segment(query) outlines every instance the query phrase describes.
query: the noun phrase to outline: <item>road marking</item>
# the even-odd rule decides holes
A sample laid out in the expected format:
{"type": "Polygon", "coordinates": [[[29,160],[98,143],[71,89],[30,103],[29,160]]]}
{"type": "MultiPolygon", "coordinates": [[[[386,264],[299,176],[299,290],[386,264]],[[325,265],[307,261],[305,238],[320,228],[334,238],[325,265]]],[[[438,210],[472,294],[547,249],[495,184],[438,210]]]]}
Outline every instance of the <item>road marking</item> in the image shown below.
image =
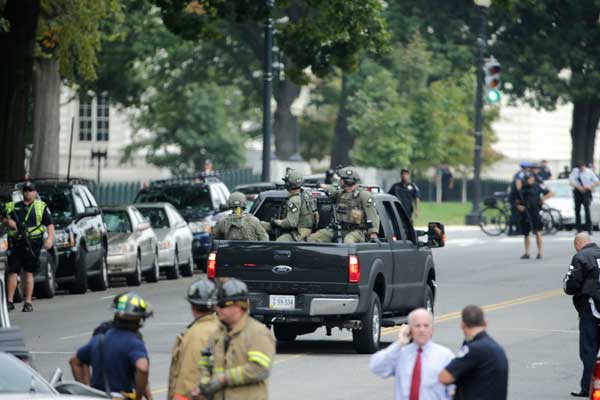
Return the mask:
{"type": "Polygon", "coordinates": [[[40,351],[30,351],[31,354],[38,355],[71,355],[75,353],[73,352],[58,352],[40,351]]]}
{"type": "MultiPolygon", "coordinates": [[[[560,296],[564,293],[562,289],[556,289],[549,291],[535,294],[488,305],[481,307],[486,312],[494,311],[507,308],[543,300],[560,296]]],[[[437,323],[460,319],[461,315],[460,311],[449,313],[434,317],[434,323],[437,323]]],[[[398,333],[399,327],[383,328],[381,335],[388,335],[397,331],[398,333]]]]}
{"type": "Polygon", "coordinates": [[[114,295],[111,295],[107,296],[101,297],[101,300],[112,299],[116,296],[114,295]]]}
{"type": "Polygon", "coordinates": [[[447,247],[448,246],[465,247],[477,245],[486,243],[483,239],[475,238],[463,238],[459,239],[451,239],[446,242],[447,247]]]}
{"type": "Polygon", "coordinates": [[[68,340],[81,337],[87,336],[92,334],[94,332],[90,331],[88,332],[86,332],[69,336],[65,336],[60,338],[62,340],[68,340]]]}

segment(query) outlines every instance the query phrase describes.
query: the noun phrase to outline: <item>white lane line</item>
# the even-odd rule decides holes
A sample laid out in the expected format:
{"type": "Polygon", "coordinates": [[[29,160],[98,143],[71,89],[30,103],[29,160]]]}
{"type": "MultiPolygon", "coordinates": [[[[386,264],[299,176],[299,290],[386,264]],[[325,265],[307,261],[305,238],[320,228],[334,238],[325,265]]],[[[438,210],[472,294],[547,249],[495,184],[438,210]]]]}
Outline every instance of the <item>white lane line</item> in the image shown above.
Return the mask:
{"type": "Polygon", "coordinates": [[[81,337],[88,336],[92,334],[94,332],[90,331],[88,332],[86,332],[73,335],[69,336],[65,336],[60,338],[62,340],[68,340],[81,337]]]}
{"type": "Polygon", "coordinates": [[[75,353],[73,352],[58,352],[40,351],[30,351],[31,354],[38,355],[71,355],[75,353]]]}
{"type": "Polygon", "coordinates": [[[487,242],[483,240],[478,238],[462,238],[460,239],[450,239],[446,242],[447,246],[467,247],[486,243],[487,242]]]}
{"type": "Polygon", "coordinates": [[[114,295],[108,295],[110,296],[105,296],[100,298],[101,300],[112,299],[116,296],[114,295]]]}

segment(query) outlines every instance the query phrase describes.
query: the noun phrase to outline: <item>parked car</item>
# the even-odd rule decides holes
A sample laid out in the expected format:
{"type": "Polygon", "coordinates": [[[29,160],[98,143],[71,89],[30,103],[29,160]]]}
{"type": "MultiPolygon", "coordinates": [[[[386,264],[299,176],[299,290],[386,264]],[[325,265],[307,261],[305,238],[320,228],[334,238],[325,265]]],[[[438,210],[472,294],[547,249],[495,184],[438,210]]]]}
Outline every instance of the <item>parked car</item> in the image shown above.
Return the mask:
{"type": "Polygon", "coordinates": [[[86,400],[102,398],[106,398],[106,395],[102,392],[76,382],[61,382],[59,377],[63,374],[57,370],[49,383],[30,366],[20,360],[10,353],[0,352],[0,400],[74,400],[86,400]]]}
{"type": "Polygon", "coordinates": [[[144,274],[147,282],[158,282],[160,275],[158,260],[158,243],[157,238],[150,224],[134,206],[130,205],[123,206],[102,207],[104,221],[108,232],[108,273],[110,277],[119,276],[125,276],[129,286],[140,286],[144,274]]]}
{"type": "MultiPolygon", "coordinates": [[[[573,189],[569,184],[568,179],[558,179],[554,180],[548,180],[543,183],[556,194],[552,197],[544,202],[549,207],[554,208],[559,210],[561,214],[563,227],[569,230],[574,228],[575,224],[575,206],[573,196],[573,189]]],[[[592,194],[593,199],[590,205],[591,218],[593,227],[597,229],[600,225],[600,187],[596,187],[592,194]]],[[[581,212],[582,223],[585,222],[585,216],[583,206],[581,212]]]]}
{"type": "Polygon", "coordinates": [[[230,193],[226,185],[216,176],[199,177],[185,177],[156,181],[152,182],[150,186],[141,190],[137,195],[135,200],[135,204],[144,203],[167,202],[174,206],[188,223],[193,235],[193,260],[201,269],[205,267],[212,240],[211,235],[212,228],[218,220],[228,213],[220,208],[225,205],[230,193]]]}
{"type": "MultiPolygon", "coordinates": [[[[418,307],[424,307],[433,312],[436,289],[436,272],[431,248],[444,246],[444,226],[436,222],[429,223],[427,232],[415,230],[409,217],[396,197],[386,194],[375,194],[374,199],[375,207],[380,219],[378,238],[369,242],[352,244],[335,243],[281,242],[257,242],[216,240],[208,262],[207,277],[235,277],[247,283],[250,293],[251,314],[273,328],[276,338],[281,341],[292,341],[299,335],[310,333],[323,326],[330,332],[334,327],[351,329],[355,348],[359,353],[374,353],[379,347],[381,326],[392,326],[405,322],[407,313],[418,307]],[[427,242],[420,241],[417,237],[426,235],[427,242]]],[[[261,193],[253,206],[252,213],[261,220],[269,220],[279,214],[288,197],[287,191],[276,190],[261,193]]],[[[333,201],[321,191],[315,190],[311,194],[316,197],[319,214],[319,228],[329,225],[332,218],[333,201]]]]}
{"type": "Polygon", "coordinates": [[[157,237],[159,250],[159,267],[164,270],[168,279],[177,279],[180,274],[184,276],[192,276],[194,264],[192,249],[193,235],[191,230],[187,223],[176,209],[169,203],[140,203],[135,206],[139,211],[150,223],[157,237]]]}

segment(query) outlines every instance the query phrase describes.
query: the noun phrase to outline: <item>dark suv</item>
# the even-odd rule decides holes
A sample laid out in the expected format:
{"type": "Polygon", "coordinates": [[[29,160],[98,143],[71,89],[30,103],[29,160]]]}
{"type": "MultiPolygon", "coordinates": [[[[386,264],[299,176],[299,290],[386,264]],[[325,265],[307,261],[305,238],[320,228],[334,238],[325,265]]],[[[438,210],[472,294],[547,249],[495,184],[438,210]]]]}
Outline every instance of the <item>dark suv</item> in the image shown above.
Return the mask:
{"type": "Polygon", "coordinates": [[[70,293],[77,294],[85,293],[89,287],[93,291],[105,290],[108,286],[108,273],[106,260],[107,252],[107,231],[98,205],[93,195],[88,188],[89,182],[84,180],[76,179],[67,180],[55,179],[34,180],[40,199],[46,203],[52,215],[56,231],[55,245],[58,253],[58,265],[54,276],[58,287],[68,289],[70,293]]]}
{"type": "Polygon", "coordinates": [[[135,203],[169,202],[175,207],[187,222],[193,234],[193,241],[192,246],[194,263],[204,269],[211,246],[211,231],[217,220],[223,216],[222,206],[225,205],[230,193],[226,185],[217,176],[207,176],[203,177],[184,177],[155,181],[148,187],[141,190],[136,196],[135,203]]]}

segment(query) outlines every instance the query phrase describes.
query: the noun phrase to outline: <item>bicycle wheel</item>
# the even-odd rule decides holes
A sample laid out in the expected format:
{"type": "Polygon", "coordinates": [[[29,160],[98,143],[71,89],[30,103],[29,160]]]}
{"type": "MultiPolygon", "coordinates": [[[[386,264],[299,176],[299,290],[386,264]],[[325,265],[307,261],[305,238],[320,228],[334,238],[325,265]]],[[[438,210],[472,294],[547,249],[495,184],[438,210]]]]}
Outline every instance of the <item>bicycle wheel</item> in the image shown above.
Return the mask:
{"type": "Polygon", "coordinates": [[[556,233],[563,228],[562,214],[561,213],[558,209],[554,208],[549,208],[548,210],[551,215],[553,219],[554,224],[553,225],[553,229],[551,233],[554,234],[556,233]]]}
{"type": "Polygon", "coordinates": [[[507,227],[507,216],[503,210],[497,207],[486,207],[481,210],[479,217],[479,224],[482,231],[486,234],[490,236],[498,236],[505,232],[507,227]]]}
{"type": "Polygon", "coordinates": [[[549,209],[545,209],[540,210],[540,217],[542,224],[542,235],[545,235],[554,234],[558,231],[555,229],[555,224],[553,216],[549,209]]]}

